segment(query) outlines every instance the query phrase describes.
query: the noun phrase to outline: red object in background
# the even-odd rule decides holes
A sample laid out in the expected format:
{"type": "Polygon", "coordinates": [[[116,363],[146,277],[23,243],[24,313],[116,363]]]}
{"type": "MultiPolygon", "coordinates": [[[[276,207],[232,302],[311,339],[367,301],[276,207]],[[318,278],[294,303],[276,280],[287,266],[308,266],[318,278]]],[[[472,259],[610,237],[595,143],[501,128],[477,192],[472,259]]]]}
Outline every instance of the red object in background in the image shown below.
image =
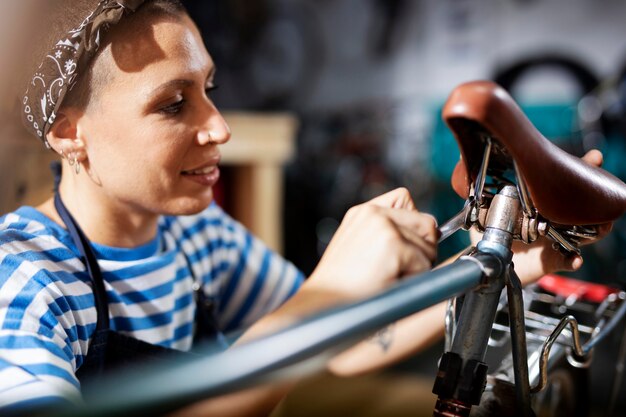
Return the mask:
{"type": "Polygon", "coordinates": [[[601,303],[608,295],[621,291],[617,288],[611,287],[601,284],[592,283],[562,276],[551,274],[541,278],[537,283],[543,290],[547,291],[566,298],[574,296],[578,299],[597,303],[601,303]]]}
{"type": "Polygon", "coordinates": [[[224,171],[220,166],[221,175],[220,179],[213,187],[213,196],[214,200],[220,207],[224,207],[226,202],[225,189],[225,184],[226,180],[224,177],[224,171]]]}
{"type": "Polygon", "coordinates": [[[234,174],[232,166],[220,166],[220,179],[213,187],[213,191],[214,201],[228,214],[232,215],[233,211],[232,191],[234,184],[234,174]]]}

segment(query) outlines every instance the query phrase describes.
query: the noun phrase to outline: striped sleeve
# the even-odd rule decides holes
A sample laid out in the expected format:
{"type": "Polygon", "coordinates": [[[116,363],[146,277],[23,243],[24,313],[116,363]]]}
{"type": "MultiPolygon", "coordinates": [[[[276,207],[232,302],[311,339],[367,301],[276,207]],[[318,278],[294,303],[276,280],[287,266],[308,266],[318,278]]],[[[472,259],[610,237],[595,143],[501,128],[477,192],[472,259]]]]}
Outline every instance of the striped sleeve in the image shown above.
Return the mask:
{"type": "Polygon", "coordinates": [[[52,261],[43,260],[42,252],[33,250],[32,242],[38,238],[31,236],[29,241],[24,233],[11,236],[5,233],[0,240],[0,408],[5,411],[33,409],[79,399],[80,393],[79,384],[75,376],[76,358],[72,345],[78,343],[78,333],[67,332],[58,315],[68,311],[67,299],[59,295],[62,283],[57,283],[53,275],[40,267],[44,264],[55,265],[52,261]]]}
{"type": "Polygon", "coordinates": [[[201,222],[203,226],[199,227],[198,223],[184,229],[193,242],[197,253],[202,252],[204,256],[193,256],[196,261],[204,266],[203,278],[208,294],[218,303],[218,319],[221,329],[227,332],[247,327],[265,315],[279,307],[297,291],[304,279],[302,273],[291,263],[269,249],[262,241],[255,237],[243,226],[223,212],[217,205],[213,204],[203,214],[201,222]]]}

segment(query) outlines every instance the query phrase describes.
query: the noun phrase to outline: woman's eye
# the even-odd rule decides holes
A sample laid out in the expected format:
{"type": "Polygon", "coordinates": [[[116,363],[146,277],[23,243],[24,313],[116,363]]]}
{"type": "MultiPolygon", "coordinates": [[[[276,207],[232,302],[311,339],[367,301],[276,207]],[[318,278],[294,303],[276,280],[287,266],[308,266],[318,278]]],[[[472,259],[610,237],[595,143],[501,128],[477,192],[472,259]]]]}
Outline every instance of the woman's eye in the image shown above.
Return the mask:
{"type": "Polygon", "coordinates": [[[168,115],[172,115],[177,114],[181,111],[185,102],[184,98],[179,100],[173,103],[160,108],[159,110],[160,112],[168,115]]]}
{"type": "Polygon", "coordinates": [[[216,85],[212,85],[205,88],[205,94],[208,96],[206,97],[210,96],[211,92],[215,91],[220,86],[216,85]]]}

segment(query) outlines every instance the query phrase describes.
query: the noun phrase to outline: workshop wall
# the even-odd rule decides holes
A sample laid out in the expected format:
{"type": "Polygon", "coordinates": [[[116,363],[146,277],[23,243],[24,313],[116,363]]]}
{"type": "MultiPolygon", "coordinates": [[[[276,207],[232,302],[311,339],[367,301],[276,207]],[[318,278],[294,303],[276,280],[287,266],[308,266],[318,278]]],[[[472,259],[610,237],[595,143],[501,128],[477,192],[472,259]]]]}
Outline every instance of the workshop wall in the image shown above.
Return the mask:
{"type": "MultiPolygon", "coordinates": [[[[494,77],[503,69],[523,59],[563,59],[583,66],[598,82],[618,75],[626,60],[626,31],[622,17],[626,15],[626,3],[616,0],[368,0],[268,0],[251,3],[237,0],[212,2],[187,2],[206,35],[206,42],[219,67],[216,100],[223,108],[244,108],[293,111],[300,117],[297,158],[287,169],[285,217],[285,246],[287,256],[308,273],[314,266],[348,207],[395,186],[408,186],[421,209],[433,212],[441,222],[453,215],[461,203],[450,191],[449,175],[458,155],[456,145],[440,122],[438,110],[451,90],[462,81],[494,77]]],[[[607,159],[608,169],[623,169],[618,162],[624,141],[581,134],[577,104],[583,95],[579,81],[564,69],[540,65],[517,80],[512,91],[544,134],[577,154],[596,146],[617,157],[607,159]]],[[[599,257],[605,268],[585,271],[586,276],[605,274],[609,281],[617,276],[626,282],[626,262],[618,253],[624,233],[601,243],[588,258],[599,257]]],[[[466,237],[459,233],[440,248],[444,257],[466,244],[466,237]]]]}

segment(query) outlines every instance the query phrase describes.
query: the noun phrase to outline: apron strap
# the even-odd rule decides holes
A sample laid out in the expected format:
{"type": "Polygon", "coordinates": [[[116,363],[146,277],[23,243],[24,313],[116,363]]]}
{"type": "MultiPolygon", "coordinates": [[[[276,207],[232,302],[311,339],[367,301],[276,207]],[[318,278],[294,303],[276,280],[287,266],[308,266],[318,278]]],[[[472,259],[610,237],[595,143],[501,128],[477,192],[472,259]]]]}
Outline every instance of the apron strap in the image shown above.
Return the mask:
{"type": "Polygon", "coordinates": [[[95,305],[97,313],[97,319],[96,330],[108,330],[110,326],[109,319],[108,303],[104,283],[99,265],[97,259],[89,242],[80,227],[69,212],[63,202],[59,193],[58,186],[60,179],[60,164],[56,163],[52,168],[55,175],[55,187],[54,204],[56,210],[65,224],[69,232],[83,259],[93,286],[93,291],[95,299],[95,305]]]}
{"type": "Polygon", "coordinates": [[[55,208],[63,220],[75,244],[78,248],[86,265],[87,270],[92,282],[96,308],[97,312],[97,321],[96,330],[109,329],[109,322],[108,303],[106,295],[106,291],[97,259],[86,237],[65,206],[57,190],[54,198],[55,208]]]}

